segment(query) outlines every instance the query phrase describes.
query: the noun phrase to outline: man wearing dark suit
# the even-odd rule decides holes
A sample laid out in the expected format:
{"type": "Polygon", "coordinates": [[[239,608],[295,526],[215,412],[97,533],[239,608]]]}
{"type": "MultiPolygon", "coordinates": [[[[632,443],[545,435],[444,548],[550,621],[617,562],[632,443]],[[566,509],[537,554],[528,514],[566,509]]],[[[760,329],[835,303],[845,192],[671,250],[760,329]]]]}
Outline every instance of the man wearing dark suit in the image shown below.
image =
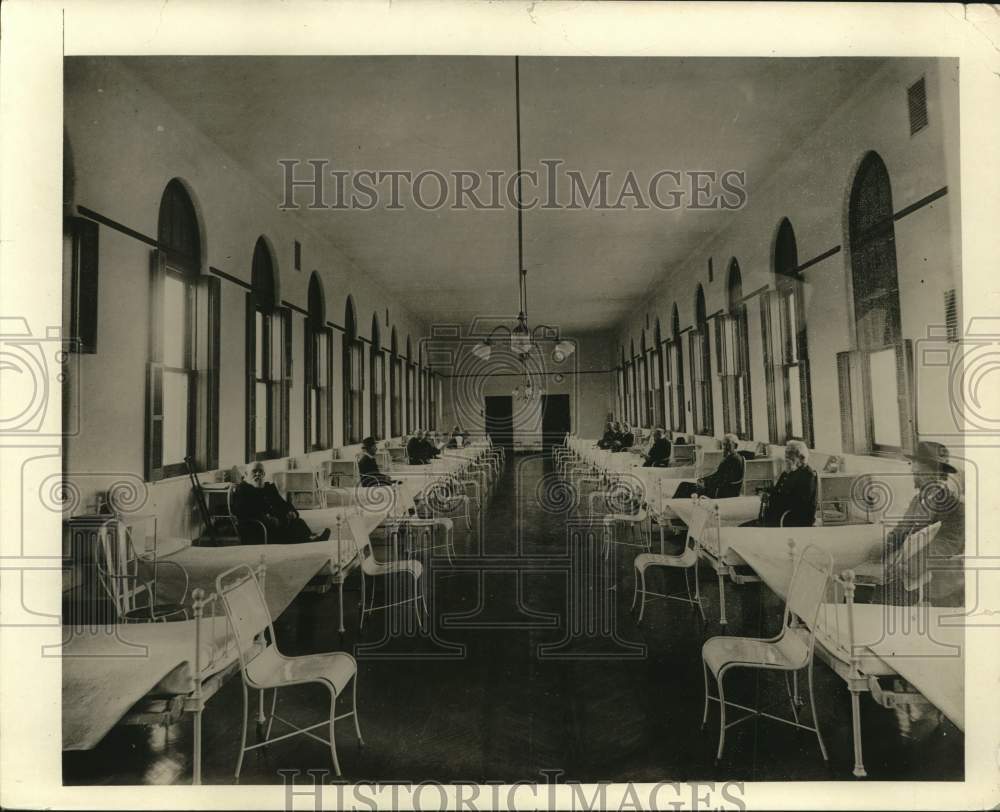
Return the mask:
{"type": "Polygon", "coordinates": [[[810,527],[814,525],[817,507],[818,478],[815,472],[808,464],[808,448],[800,441],[792,440],[787,443],[785,449],[786,470],[780,475],[774,487],[767,496],[761,524],[768,527],[810,527]]]}
{"type": "Polygon", "coordinates": [[[654,439],[649,451],[645,456],[645,461],[642,467],[667,467],[669,463],[671,448],[670,441],[664,436],[664,432],[659,428],[654,430],[653,435],[654,439]]]}
{"type": "Polygon", "coordinates": [[[597,443],[597,447],[601,449],[610,449],[613,445],[615,438],[614,424],[612,422],[608,422],[602,438],[597,443]]]}
{"type": "Polygon", "coordinates": [[[695,494],[704,495],[710,498],[729,498],[741,495],[745,468],[745,460],[737,451],[738,438],[732,434],[725,434],[722,443],[723,458],[715,472],[698,480],[697,484],[686,482],[681,484],[674,493],[674,498],[687,498],[695,494]]]}
{"type": "Polygon", "coordinates": [[[265,482],[263,465],[257,461],[251,469],[252,485],[244,481],[239,482],[236,487],[233,500],[233,512],[240,522],[259,521],[267,527],[267,543],[301,543],[329,538],[330,532],[328,528],[315,536],[290,503],[283,498],[273,483],[265,482]]]}
{"type": "Polygon", "coordinates": [[[613,450],[616,451],[624,451],[632,447],[634,443],[634,435],[626,422],[622,426],[622,432],[616,440],[613,450]]]}
{"type": "Polygon", "coordinates": [[[380,471],[376,456],[376,442],[373,437],[366,437],[362,442],[362,453],[358,461],[360,484],[364,487],[390,486],[394,483],[391,478],[380,471]]]}
{"type": "Polygon", "coordinates": [[[428,461],[422,438],[422,431],[416,430],[407,442],[406,452],[409,464],[413,465],[426,464],[428,461]]]}
{"type": "Polygon", "coordinates": [[[432,433],[428,431],[423,433],[423,437],[422,444],[424,460],[428,462],[440,456],[441,452],[432,433]]]}

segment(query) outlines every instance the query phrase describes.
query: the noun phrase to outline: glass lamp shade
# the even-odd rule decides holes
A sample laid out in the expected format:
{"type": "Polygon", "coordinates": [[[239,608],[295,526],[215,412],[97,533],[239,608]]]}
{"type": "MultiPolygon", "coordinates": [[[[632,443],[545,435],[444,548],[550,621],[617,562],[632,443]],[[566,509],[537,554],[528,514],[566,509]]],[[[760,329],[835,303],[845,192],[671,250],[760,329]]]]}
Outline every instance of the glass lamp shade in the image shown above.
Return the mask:
{"type": "Polygon", "coordinates": [[[530,353],[532,349],[531,335],[524,323],[520,322],[516,328],[511,333],[511,351],[517,354],[526,355],[530,353]]]}
{"type": "Polygon", "coordinates": [[[575,350],[575,343],[564,340],[557,343],[554,349],[554,358],[559,362],[572,355],[575,350]]]}
{"type": "Polygon", "coordinates": [[[492,349],[490,344],[484,341],[475,345],[471,351],[476,357],[484,361],[490,358],[492,349]]]}

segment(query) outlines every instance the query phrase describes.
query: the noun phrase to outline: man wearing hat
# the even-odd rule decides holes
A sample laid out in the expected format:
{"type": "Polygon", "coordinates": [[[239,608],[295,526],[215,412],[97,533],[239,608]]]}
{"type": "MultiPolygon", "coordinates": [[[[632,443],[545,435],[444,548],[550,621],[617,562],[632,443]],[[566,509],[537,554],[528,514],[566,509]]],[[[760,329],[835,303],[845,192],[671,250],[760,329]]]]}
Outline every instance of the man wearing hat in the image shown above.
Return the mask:
{"type": "Polygon", "coordinates": [[[380,471],[377,459],[377,446],[374,437],[370,436],[362,439],[362,453],[358,460],[358,464],[361,486],[366,487],[390,486],[394,483],[390,477],[380,471]]]}
{"type": "Polygon", "coordinates": [[[958,470],[950,464],[948,448],[941,443],[929,441],[920,441],[913,455],[906,455],[911,462],[914,485],[917,492],[911,500],[901,520],[886,537],[886,554],[890,554],[899,548],[910,534],[934,523],[941,522],[941,526],[930,548],[930,557],[950,557],[964,552],[964,505],[955,475],[958,470]]]}

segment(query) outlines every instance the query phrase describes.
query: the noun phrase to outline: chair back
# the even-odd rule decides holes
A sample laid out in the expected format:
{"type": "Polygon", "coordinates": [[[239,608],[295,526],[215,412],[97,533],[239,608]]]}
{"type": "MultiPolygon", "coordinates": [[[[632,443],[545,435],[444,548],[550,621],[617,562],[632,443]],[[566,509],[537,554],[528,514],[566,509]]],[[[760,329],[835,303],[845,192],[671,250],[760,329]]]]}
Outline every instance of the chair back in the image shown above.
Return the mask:
{"type": "Polygon", "coordinates": [[[405,446],[392,446],[388,448],[390,460],[393,463],[401,463],[405,464],[407,461],[407,456],[405,446]]]}
{"type": "MultiPolygon", "coordinates": [[[[369,535],[360,515],[352,514],[347,517],[347,529],[350,533],[363,572],[370,575],[375,573],[377,566],[369,535]]],[[[338,522],[336,533],[344,532],[343,522],[338,522]]]]}
{"type": "Polygon", "coordinates": [[[811,543],[802,552],[795,563],[787,592],[782,639],[793,642],[794,655],[807,659],[812,655],[819,612],[827,596],[833,572],[833,559],[831,553],[811,543]]]}
{"type": "Polygon", "coordinates": [[[274,473],[274,484],[296,509],[307,509],[323,507],[321,494],[318,484],[318,473],[307,469],[281,471],[274,473]]]}
{"type": "Polygon", "coordinates": [[[671,451],[671,457],[670,462],[671,466],[691,465],[695,464],[697,455],[697,447],[693,444],[673,444],[671,451]]]}
{"type": "Polygon", "coordinates": [[[930,582],[932,574],[928,566],[928,548],[942,526],[940,521],[909,534],[902,544],[888,559],[885,566],[885,577],[888,584],[900,584],[908,592],[918,591],[918,602],[922,602],[924,587],[930,582]]]}
{"type": "Polygon", "coordinates": [[[145,592],[145,586],[140,584],[138,574],[139,562],[132,545],[126,526],[118,518],[110,518],[98,529],[98,544],[97,573],[99,582],[106,595],[113,605],[118,618],[124,617],[127,613],[136,608],[136,599],[139,594],[145,592]]]}
{"type": "Polygon", "coordinates": [[[262,582],[265,578],[266,566],[262,561],[255,569],[246,564],[240,564],[219,574],[216,579],[216,592],[223,605],[230,629],[235,639],[244,679],[249,679],[247,670],[254,660],[269,646],[273,646],[276,640],[270,611],[267,605],[262,582]],[[270,640],[260,647],[255,644],[260,634],[266,629],[270,640]]]}

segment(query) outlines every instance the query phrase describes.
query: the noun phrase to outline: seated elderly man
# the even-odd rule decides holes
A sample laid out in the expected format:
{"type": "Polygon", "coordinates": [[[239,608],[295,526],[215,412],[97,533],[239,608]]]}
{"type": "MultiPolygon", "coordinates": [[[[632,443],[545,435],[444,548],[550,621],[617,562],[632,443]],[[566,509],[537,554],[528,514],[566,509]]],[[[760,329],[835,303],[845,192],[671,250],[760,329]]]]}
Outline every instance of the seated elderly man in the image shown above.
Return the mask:
{"type": "Polygon", "coordinates": [[[633,446],[635,439],[634,435],[629,427],[628,423],[623,423],[621,431],[614,441],[612,450],[616,452],[624,451],[629,449],[633,446]]]}
{"type": "Polygon", "coordinates": [[[666,438],[663,430],[658,428],[653,431],[653,441],[648,452],[644,455],[645,459],[643,467],[667,467],[669,464],[671,449],[670,441],[666,438]]]}
{"type": "Polygon", "coordinates": [[[699,479],[696,484],[686,482],[679,485],[673,498],[687,498],[696,494],[714,498],[729,498],[739,496],[742,489],[745,467],[745,461],[742,455],[737,452],[738,438],[732,433],[724,435],[722,442],[723,458],[715,472],[699,479]]]}
{"type": "Polygon", "coordinates": [[[413,432],[406,445],[406,454],[410,465],[426,464],[428,460],[426,456],[426,450],[423,440],[423,432],[418,429],[413,432]]]}
{"type": "Polygon", "coordinates": [[[362,440],[362,453],[358,460],[358,465],[361,487],[391,486],[394,482],[391,478],[380,471],[377,459],[377,446],[374,437],[369,436],[362,440]]]}
{"type": "MultiPolygon", "coordinates": [[[[964,506],[958,482],[954,476],[958,471],[950,464],[948,448],[939,443],[924,441],[919,443],[914,454],[909,456],[916,493],[912,498],[902,517],[886,535],[884,550],[878,553],[879,559],[890,556],[899,549],[911,534],[937,522],[941,525],[928,550],[929,566],[935,569],[929,590],[933,605],[960,606],[964,604],[964,586],[962,568],[944,560],[963,554],[965,545],[964,506]]],[[[884,594],[897,596],[901,594],[892,581],[902,574],[887,572],[884,594]]]]}
{"type": "Polygon", "coordinates": [[[802,441],[792,440],[785,445],[785,461],[786,469],[782,472],[774,486],[762,496],[761,518],[754,522],[747,523],[742,526],[789,527],[812,527],[815,523],[818,493],[818,480],[816,472],[808,465],[809,450],[802,441]]]}
{"type": "Polygon", "coordinates": [[[240,522],[259,521],[267,528],[267,543],[302,543],[328,539],[331,533],[329,527],[315,535],[291,504],[282,497],[274,484],[265,481],[263,464],[255,462],[251,469],[252,484],[243,481],[242,473],[236,465],[230,472],[230,479],[237,483],[233,497],[233,513],[240,522]]]}
{"type": "Polygon", "coordinates": [[[439,457],[441,453],[441,448],[434,432],[426,431],[423,434],[423,453],[426,461],[429,462],[433,459],[439,457]]]}
{"type": "Polygon", "coordinates": [[[608,449],[612,448],[616,435],[615,424],[609,421],[601,438],[596,444],[599,449],[608,449]]]}

